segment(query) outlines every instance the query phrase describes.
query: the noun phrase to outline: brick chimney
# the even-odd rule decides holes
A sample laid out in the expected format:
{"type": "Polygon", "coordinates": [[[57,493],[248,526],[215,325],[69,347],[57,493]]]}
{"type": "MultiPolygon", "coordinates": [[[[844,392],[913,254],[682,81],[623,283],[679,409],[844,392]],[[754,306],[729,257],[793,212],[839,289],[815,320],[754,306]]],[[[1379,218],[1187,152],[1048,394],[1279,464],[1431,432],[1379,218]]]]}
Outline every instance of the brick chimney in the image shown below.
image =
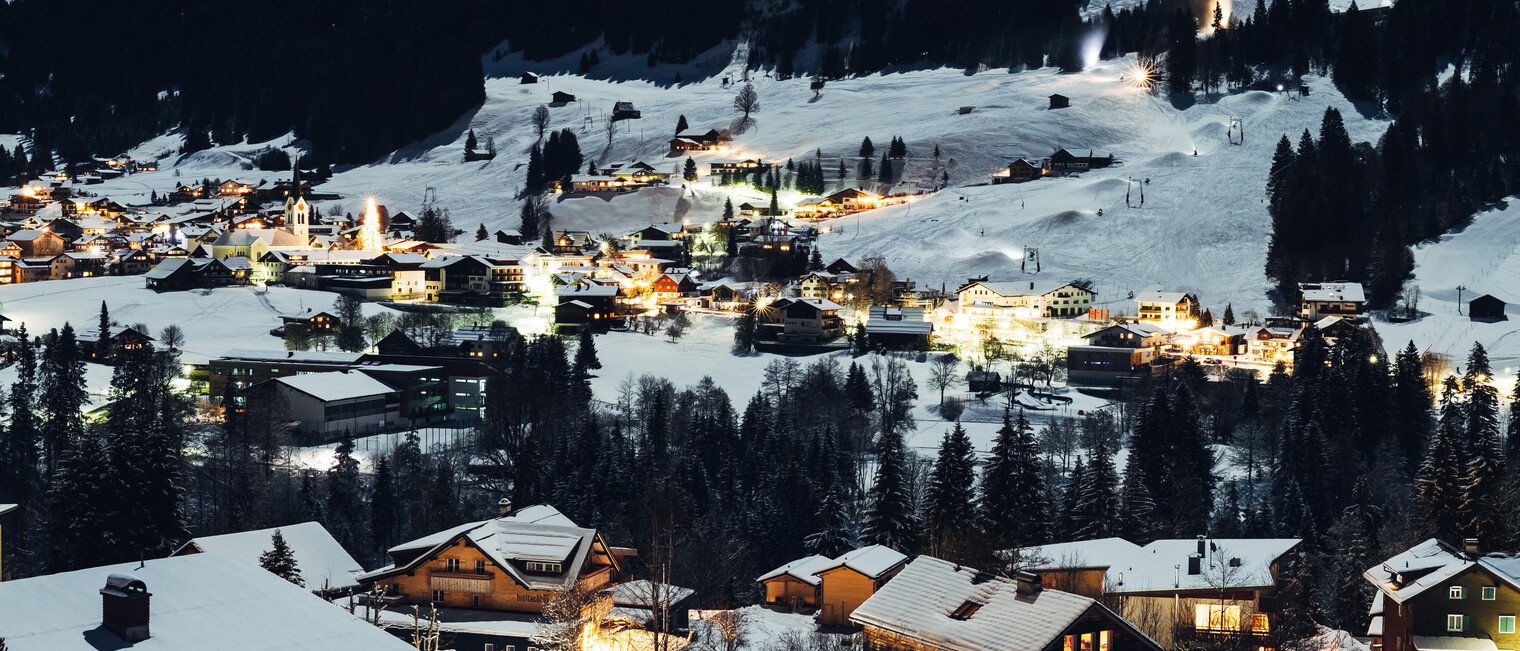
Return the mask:
{"type": "Polygon", "coordinates": [[[102,596],[102,622],[103,626],[130,644],[150,638],[149,623],[150,615],[149,600],[151,596],[144,582],[129,575],[121,574],[110,574],[107,579],[105,587],[98,591],[102,596]]]}

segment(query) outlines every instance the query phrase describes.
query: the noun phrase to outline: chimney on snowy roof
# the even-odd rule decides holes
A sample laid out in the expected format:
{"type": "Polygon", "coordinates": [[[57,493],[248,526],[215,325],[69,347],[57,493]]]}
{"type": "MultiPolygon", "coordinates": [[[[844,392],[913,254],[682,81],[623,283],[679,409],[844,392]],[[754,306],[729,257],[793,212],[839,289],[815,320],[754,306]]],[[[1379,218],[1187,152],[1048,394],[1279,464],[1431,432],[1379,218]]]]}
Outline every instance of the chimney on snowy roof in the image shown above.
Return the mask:
{"type": "Polygon", "coordinates": [[[99,592],[102,596],[102,625],[126,642],[133,643],[149,639],[149,599],[151,595],[147,590],[144,582],[127,574],[109,574],[106,584],[99,592]]]}

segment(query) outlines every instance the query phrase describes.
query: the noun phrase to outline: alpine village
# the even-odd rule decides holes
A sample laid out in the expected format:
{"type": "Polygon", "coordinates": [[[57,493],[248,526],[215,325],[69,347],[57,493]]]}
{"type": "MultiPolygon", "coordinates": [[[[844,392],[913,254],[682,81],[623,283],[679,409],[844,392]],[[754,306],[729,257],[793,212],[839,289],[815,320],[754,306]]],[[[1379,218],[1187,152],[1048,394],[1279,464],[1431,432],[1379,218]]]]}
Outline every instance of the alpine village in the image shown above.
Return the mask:
{"type": "Polygon", "coordinates": [[[1520,641],[1520,337],[1507,314],[1520,279],[1520,3],[1465,0],[738,0],[717,3],[547,5],[509,0],[103,3],[0,1],[0,650],[774,651],[1517,651],[1520,641]]]}

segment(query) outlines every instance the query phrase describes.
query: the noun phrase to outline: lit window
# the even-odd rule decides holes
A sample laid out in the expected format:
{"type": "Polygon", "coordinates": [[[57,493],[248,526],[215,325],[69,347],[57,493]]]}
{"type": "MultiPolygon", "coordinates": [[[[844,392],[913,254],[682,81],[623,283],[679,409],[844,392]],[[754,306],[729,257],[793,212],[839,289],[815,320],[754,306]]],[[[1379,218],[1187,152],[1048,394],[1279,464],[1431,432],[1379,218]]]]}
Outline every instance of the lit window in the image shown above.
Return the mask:
{"type": "Polygon", "coordinates": [[[1496,595],[1497,589],[1493,586],[1486,586],[1481,589],[1481,596],[1482,600],[1496,600],[1496,595]]]}
{"type": "Polygon", "coordinates": [[[1085,633],[1080,636],[1081,644],[1080,651],[1093,651],[1094,634],[1090,633],[1085,633]]]}
{"type": "Polygon", "coordinates": [[[1267,615],[1263,613],[1257,613],[1252,615],[1251,625],[1253,634],[1266,634],[1270,632],[1270,628],[1269,619],[1267,615]]]}
{"type": "Polygon", "coordinates": [[[1511,634],[1515,633],[1516,616],[1512,615],[1501,615],[1498,619],[1498,632],[1504,634],[1511,634]]]}
{"type": "Polygon", "coordinates": [[[1460,614],[1448,614],[1446,617],[1446,630],[1449,632],[1460,632],[1464,630],[1465,616],[1460,614]]]}
{"type": "Polygon", "coordinates": [[[1073,635],[1065,635],[1064,640],[1063,651],[1074,651],[1073,646],[1073,635]]]}
{"type": "Polygon", "coordinates": [[[1241,605],[1208,604],[1196,604],[1195,609],[1195,629],[1199,631],[1220,631],[1231,632],[1240,630],[1241,605]]]}
{"type": "Polygon", "coordinates": [[[1098,651],[1110,651],[1111,645],[1111,632],[1107,630],[1103,630],[1098,633],[1099,639],[1098,651]]]}

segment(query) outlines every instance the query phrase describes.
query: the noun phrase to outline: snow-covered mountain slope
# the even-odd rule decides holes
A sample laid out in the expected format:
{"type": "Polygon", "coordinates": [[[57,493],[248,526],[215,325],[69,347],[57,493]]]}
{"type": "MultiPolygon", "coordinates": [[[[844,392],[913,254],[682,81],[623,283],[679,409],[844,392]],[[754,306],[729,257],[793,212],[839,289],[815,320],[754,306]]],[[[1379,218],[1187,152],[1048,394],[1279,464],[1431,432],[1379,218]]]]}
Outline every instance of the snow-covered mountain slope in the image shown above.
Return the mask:
{"type": "MultiPolygon", "coordinates": [[[[1277,137],[1317,128],[1326,105],[1338,107],[1354,140],[1375,140],[1387,123],[1362,118],[1327,80],[1309,79],[1312,95],[1302,101],[1281,93],[1250,92],[1213,98],[1184,109],[1132,85],[1133,59],[1102,62],[1084,73],[986,71],[972,75],[952,69],[923,70],[832,81],[815,97],[807,79],[754,81],[762,105],[752,128],[737,136],[728,151],[694,154],[704,172],[709,161],[753,157],[780,161],[822,153],[825,168],[833,172],[841,155],[853,156],[866,135],[882,150],[894,135],[907,140],[909,180],[949,171],[951,189],[921,200],[840,220],[821,243],[825,258],[883,255],[898,274],[927,285],[954,285],[969,276],[1015,277],[1025,246],[1039,249],[1044,276],[1094,279],[1101,304],[1133,312],[1127,293],[1155,285],[1179,285],[1200,292],[1207,305],[1265,312],[1267,282],[1262,272],[1269,223],[1262,188],[1277,137]],[[1119,164],[1080,177],[974,188],[1017,156],[1047,157],[1058,147],[1118,156],[1119,164]],[[1246,144],[1228,145],[1226,132],[1233,117],[1242,120],[1246,144]],[[1071,97],[1071,109],[1048,110],[1052,92],[1071,97]],[[1136,205],[1145,178],[1145,208],[1124,208],[1127,187],[1136,205]]],[[[729,127],[737,116],[731,104],[736,89],[714,78],[673,88],[640,81],[617,83],[562,75],[523,85],[514,78],[487,81],[487,103],[446,130],[372,164],[341,170],[322,190],[344,194],[343,207],[353,212],[368,195],[396,209],[414,211],[431,186],[460,229],[516,227],[528,148],[537,140],[528,116],[556,90],[572,93],[578,101],[551,108],[551,129],[574,128],[588,161],[643,159],[674,172],[686,157],[666,155],[677,117],[684,114],[693,130],[729,127]],[[462,153],[466,130],[473,128],[481,142],[492,137],[500,154],[492,161],[464,163],[462,153]],[[604,119],[615,101],[634,101],[644,117],[619,123],[609,145],[604,119]]],[[[653,188],[611,199],[581,198],[554,203],[555,227],[612,233],[649,223],[716,220],[726,199],[761,199],[758,193],[715,187],[704,177],[693,189],[653,188]]],[[[89,189],[128,202],[200,177],[274,180],[279,174],[241,169],[262,145],[242,145],[202,151],[158,172],[134,175],[89,189]]],[[[145,153],[173,148],[172,136],[139,147],[145,153]]],[[[800,196],[783,192],[784,205],[800,196]]]]}
{"type": "Polygon", "coordinates": [[[1436,243],[1424,245],[1416,249],[1416,279],[1409,284],[1420,289],[1419,311],[1428,315],[1408,323],[1377,323],[1377,327],[1391,353],[1412,341],[1419,349],[1448,356],[1456,366],[1462,365],[1474,341],[1483,344],[1499,377],[1497,381],[1502,391],[1509,392],[1515,372],[1520,371],[1520,335],[1516,335],[1520,317],[1520,294],[1515,291],[1520,285],[1520,204],[1511,201],[1504,205],[1477,215],[1472,224],[1460,232],[1445,235],[1436,243]],[[1474,322],[1467,315],[1467,301],[1482,294],[1491,294],[1507,302],[1510,321],[1474,322]]]}

